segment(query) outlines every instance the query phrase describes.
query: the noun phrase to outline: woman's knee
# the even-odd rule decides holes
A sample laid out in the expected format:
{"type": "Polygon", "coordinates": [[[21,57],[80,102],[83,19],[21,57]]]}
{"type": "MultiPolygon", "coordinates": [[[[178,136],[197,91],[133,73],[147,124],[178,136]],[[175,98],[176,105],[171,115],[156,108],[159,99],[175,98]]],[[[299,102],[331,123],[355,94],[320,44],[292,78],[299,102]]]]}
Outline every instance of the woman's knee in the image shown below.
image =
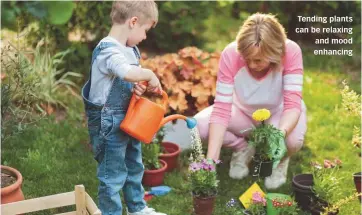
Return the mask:
{"type": "Polygon", "coordinates": [[[288,154],[289,156],[294,154],[299,151],[302,147],[304,143],[304,134],[301,134],[297,136],[296,135],[290,136],[287,139],[287,144],[288,154]]]}

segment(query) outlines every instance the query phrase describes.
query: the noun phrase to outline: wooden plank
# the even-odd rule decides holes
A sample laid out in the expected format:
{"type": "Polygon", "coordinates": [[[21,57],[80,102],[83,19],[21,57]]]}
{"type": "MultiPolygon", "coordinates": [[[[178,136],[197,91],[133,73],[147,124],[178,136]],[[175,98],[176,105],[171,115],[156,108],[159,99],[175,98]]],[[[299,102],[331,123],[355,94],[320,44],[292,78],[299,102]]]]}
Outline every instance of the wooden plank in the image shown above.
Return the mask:
{"type": "Polygon", "coordinates": [[[85,189],[83,185],[76,185],[75,188],[75,195],[76,213],[78,215],[86,215],[87,213],[86,204],[86,200],[85,189]]]}
{"type": "Polygon", "coordinates": [[[88,211],[90,214],[91,215],[101,215],[101,211],[99,210],[97,206],[93,200],[86,191],[85,195],[86,193],[86,207],[88,211]]]}
{"type": "Polygon", "coordinates": [[[54,208],[67,206],[76,204],[75,203],[75,192],[74,191],[70,192],[64,193],[37,198],[16,202],[5,204],[2,205],[1,210],[2,214],[11,215],[27,213],[37,211],[54,208]]]}
{"type": "Polygon", "coordinates": [[[54,215],[76,215],[76,211],[70,211],[72,212],[68,212],[56,214],[54,215]]]}

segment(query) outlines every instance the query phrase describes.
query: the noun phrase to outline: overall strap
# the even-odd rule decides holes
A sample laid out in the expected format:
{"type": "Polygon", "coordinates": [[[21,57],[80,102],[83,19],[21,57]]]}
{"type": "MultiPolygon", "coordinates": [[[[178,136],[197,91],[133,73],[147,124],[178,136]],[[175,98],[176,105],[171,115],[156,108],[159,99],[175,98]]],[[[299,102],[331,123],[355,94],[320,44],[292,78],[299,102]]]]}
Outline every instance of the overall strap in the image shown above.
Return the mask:
{"type": "Polygon", "coordinates": [[[89,78],[85,85],[83,86],[82,91],[82,97],[85,104],[85,108],[88,109],[92,109],[101,110],[102,108],[102,106],[98,106],[89,101],[89,94],[91,85],[92,71],[92,67],[95,60],[97,58],[101,51],[107,48],[111,47],[116,46],[116,44],[108,42],[102,42],[93,50],[92,54],[92,58],[90,70],[89,74],[89,78]]]}
{"type": "Polygon", "coordinates": [[[101,51],[107,48],[117,46],[115,43],[109,42],[102,42],[93,50],[92,55],[92,59],[90,71],[89,80],[91,84],[92,71],[92,67],[95,60],[97,58],[101,51]]]}
{"type": "Polygon", "coordinates": [[[141,58],[140,52],[137,46],[135,46],[134,45],[133,50],[135,54],[137,59],[140,60],[141,58]]]}

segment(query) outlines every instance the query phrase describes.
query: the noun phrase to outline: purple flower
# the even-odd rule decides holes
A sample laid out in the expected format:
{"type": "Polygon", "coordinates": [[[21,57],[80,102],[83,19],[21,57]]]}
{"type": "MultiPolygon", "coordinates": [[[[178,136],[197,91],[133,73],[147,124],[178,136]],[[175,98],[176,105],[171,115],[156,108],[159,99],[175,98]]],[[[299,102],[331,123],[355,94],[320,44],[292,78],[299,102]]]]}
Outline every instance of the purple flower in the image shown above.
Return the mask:
{"type": "Polygon", "coordinates": [[[221,162],[221,160],[214,160],[215,164],[220,164],[221,162]]]}
{"type": "Polygon", "coordinates": [[[226,205],[228,206],[226,207],[230,207],[228,208],[233,207],[234,207],[236,202],[234,198],[232,198],[232,199],[228,201],[226,205]]]}
{"type": "Polygon", "coordinates": [[[194,163],[196,162],[192,163],[191,163],[189,167],[189,170],[193,172],[197,171],[201,169],[201,167],[199,163],[194,163]]]}

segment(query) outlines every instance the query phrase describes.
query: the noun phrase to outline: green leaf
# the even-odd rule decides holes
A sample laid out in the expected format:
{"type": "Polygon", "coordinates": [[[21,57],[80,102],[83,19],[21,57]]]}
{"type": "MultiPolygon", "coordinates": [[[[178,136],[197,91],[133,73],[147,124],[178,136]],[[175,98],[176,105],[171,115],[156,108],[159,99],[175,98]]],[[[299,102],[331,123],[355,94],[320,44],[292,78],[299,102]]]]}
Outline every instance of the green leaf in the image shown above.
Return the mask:
{"type": "Polygon", "coordinates": [[[59,2],[44,2],[45,6],[47,7],[48,15],[48,19],[51,24],[59,25],[66,24],[71,17],[73,13],[73,8],[74,10],[75,4],[71,1],[61,1],[59,2]]]}
{"type": "Polygon", "coordinates": [[[25,10],[34,16],[41,19],[46,17],[48,12],[47,9],[43,3],[43,2],[36,1],[34,2],[26,2],[24,3],[25,7],[25,10]]]}
{"type": "Polygon", "coordinates": [[[17,29],[16,28],[16,16],[14,8],[8,8],[10,7],[2,2],[1,3],[2,7],[1,8],[1,18],[2,28],[7,28],[13,30],[17,29]]]}

